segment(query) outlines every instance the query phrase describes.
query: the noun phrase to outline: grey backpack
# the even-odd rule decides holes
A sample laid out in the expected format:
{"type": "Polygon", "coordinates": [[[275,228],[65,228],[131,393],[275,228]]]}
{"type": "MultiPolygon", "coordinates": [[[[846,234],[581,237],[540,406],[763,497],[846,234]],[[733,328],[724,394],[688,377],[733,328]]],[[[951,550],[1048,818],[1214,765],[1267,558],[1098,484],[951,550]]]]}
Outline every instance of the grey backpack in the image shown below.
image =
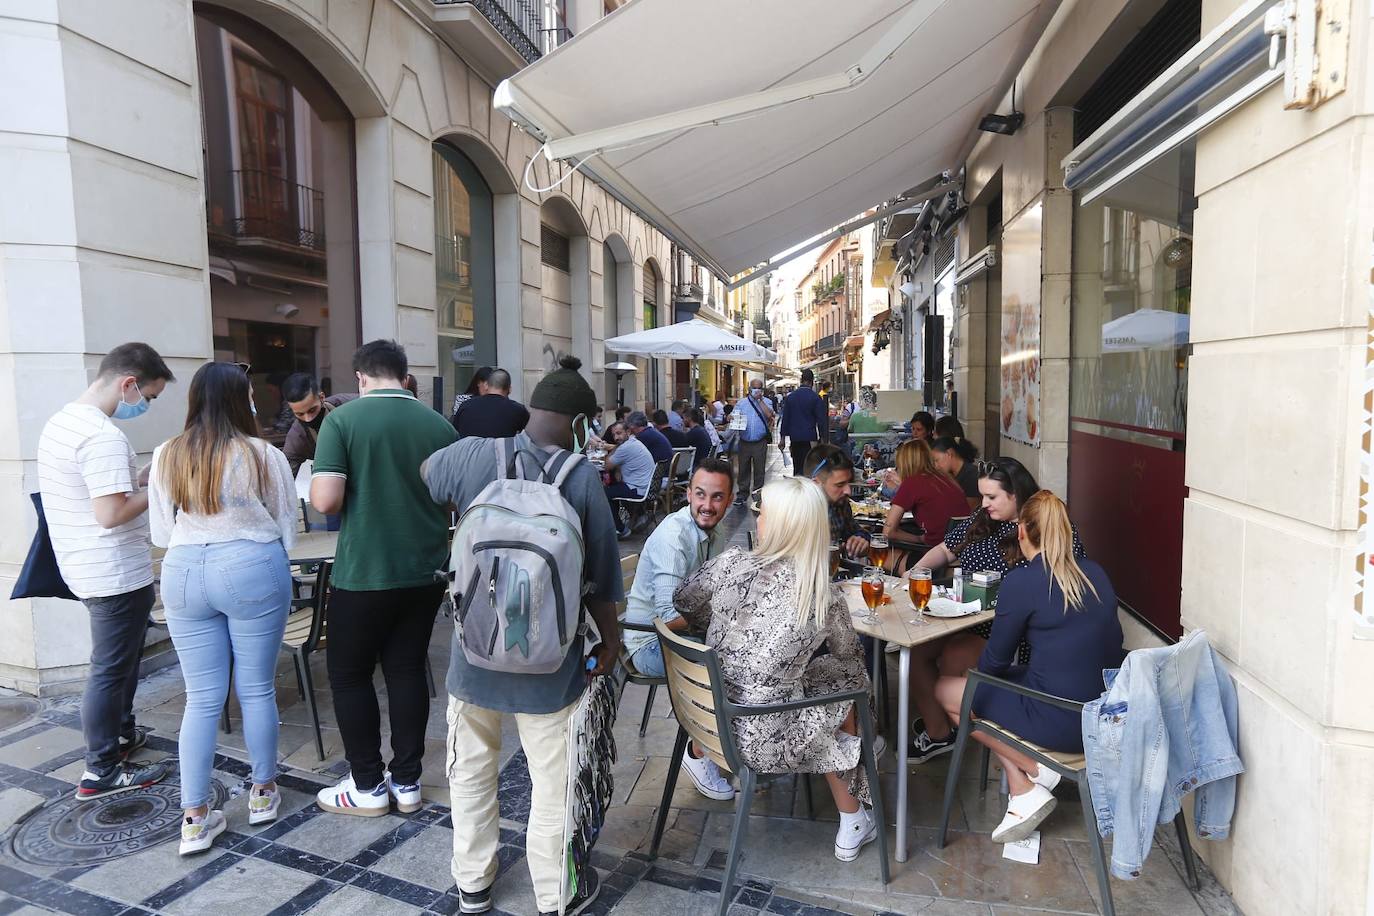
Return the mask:
{"type": "Polygon", "coordinates": [[[584,548],[580,517],[564,497],[560,488],[582,456],[564,450],[552,455],[516,449],[514,439],[494,439],[498,477],[481,491],[459,520],[451,546],[452,593],[460,643],[468,663],[479,668],[510,673],[549,674],[560,669],[582,623],[584,548]],[[537,470],[539,479],[523,479],[521,470],[537,470]]]}

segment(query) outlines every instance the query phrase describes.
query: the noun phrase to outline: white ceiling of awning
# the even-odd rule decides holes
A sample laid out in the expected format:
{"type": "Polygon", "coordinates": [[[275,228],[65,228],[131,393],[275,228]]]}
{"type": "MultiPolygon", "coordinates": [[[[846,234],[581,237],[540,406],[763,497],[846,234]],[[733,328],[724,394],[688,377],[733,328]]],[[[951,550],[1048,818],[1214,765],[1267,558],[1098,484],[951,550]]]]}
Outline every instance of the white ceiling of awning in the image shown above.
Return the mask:
{"type": "Polygon", "coordinates": [[[511,79],[497,92],[508,114],[551,141],[845,72],[910,12],[920,23],[889,59],[852,89],[800,100],[724,122],[683,129],[594,155],[584,169],[714,268],[728,275],[747,269],[959,164],[980,117],[992,111],[1057,7],[1057,0],[635,0],[511,79]]]}

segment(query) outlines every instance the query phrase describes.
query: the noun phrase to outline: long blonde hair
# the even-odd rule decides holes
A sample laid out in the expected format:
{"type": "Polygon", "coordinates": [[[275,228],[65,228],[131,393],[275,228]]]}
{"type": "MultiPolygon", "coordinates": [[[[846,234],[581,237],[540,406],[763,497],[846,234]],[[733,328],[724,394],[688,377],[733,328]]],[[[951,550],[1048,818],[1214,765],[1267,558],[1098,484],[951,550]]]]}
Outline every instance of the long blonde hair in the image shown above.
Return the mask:
{"type": "Polygon", "coordinates": [[[762,491],[760,501],[768,518],[754,551],[755,555],[766,561],[781,560],[789,561],[795,566],[794,581],[799,623],[813,622],[817,629],[824,628],[831,595],[829,568],[829,526],[827,502],[821,488],[803,477],[786,477],[767,484],[762,491]]]}
{"type": "Polygon", "coordinates": [[[894,458],[894,463],[898,476],[904,481],[911,478],[925,476],[937,485],[957,489],[962,494],[962,489],[954,478],[940,470],[934,463],[932,450],[925,440],[909,439],[897,448],[894,458]]]}
{"type": "Polygon", "coordinates": [[[235,364],[215,362],[202,366],[193,377],[188,394],[188,412],[184,431],[163,445],[159,460],[159,480],[174,505],[183,511],[207,515],[218,514],[222,508],[221,493],[225,473],[241,451],[252,469],[258,497],[262,498],[267,486],[267,463],[253,443],[256,438],[256,428],[250,408],[250,388],[244,371],[235,364]]]}
{"type": "Polygon", "coordinates": [[[1049,490],[1040,490],[1026,501],[1019,511],[1018,520],[1029,543],[1040,551],[1055,583],[1061,588],[1066,600],[1065,613],[1070,609],[1081,610],[1085,599],[1085,592],[1091,592],[1094,598],[1100,597],[1095,587],[1074,558],[1073,532],[1064,502],[1049,490]]]}

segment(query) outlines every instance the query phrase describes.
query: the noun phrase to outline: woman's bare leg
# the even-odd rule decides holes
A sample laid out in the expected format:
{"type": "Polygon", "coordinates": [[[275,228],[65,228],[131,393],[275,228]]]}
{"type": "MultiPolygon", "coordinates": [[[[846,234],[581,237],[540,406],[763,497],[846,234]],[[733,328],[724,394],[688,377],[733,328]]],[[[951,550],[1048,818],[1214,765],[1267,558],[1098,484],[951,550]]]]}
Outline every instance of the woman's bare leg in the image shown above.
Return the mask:
{"type": "MultiPolygon", "coordinates": [[[[975,732],[972,738],[987,747],[997,756],[1007,776],[1010,795],[1020,795],[1029,791],[1033,787],[1028,775],[1039,775],[1039,764],[1031,758],[983,733],[975,732]]],[[[951,722],[958,723],[962,700],[967,682],[966,677],[940,677],[934,690],[951,722]]]]}
{"type": "Polygon", "coordinates": [[[934,739],[946,738],[949,732],[942,707],[935,696],[935,686],[939,676],[939,657],[947,640],[937,640],[912,647],[910,669],[910,695],[912,703],[924,720],[927,733],[934,739]]]}

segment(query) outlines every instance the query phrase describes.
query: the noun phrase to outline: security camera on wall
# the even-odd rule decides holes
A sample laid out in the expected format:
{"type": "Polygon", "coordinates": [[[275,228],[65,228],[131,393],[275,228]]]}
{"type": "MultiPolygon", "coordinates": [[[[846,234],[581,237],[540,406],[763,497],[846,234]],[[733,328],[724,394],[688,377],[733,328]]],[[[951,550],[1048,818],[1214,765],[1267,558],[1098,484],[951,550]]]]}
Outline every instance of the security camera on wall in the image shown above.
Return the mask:
{"type": "Polygon", "coordinates": [[[281,303],[276,306],[276,313],[285,319],[291,319],[297,316],[300,312],[300,307],[292,303],[281,303]]]}

